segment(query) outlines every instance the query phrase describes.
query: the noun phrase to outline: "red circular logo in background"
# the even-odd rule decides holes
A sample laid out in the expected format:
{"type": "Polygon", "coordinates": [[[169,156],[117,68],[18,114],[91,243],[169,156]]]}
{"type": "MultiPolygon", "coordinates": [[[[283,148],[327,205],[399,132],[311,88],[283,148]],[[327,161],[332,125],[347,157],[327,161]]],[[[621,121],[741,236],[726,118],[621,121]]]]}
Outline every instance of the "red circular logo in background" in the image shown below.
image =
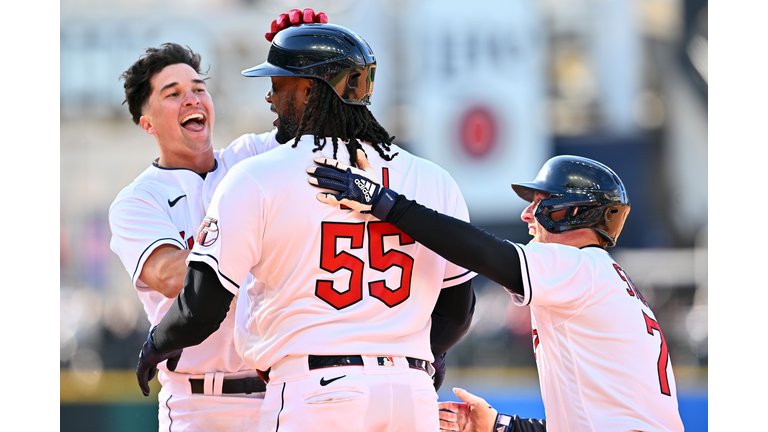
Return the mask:
{"type": "Polygon", "coordinates": [[[461,117],[459,125],[459,141],[464,151],[473,157],[480,158],[486,157],[492,150],[496,144],[498,136],[498,130],[496,117],[488,108],[482,107],[472,107],[465,112],[461,117]]]}

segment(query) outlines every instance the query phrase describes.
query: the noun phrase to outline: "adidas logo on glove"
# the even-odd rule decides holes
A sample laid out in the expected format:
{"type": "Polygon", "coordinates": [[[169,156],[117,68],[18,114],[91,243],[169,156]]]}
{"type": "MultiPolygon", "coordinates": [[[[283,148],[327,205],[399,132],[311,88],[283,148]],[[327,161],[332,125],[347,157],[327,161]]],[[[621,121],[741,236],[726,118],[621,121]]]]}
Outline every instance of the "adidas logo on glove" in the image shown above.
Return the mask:
{"type": "Polygon", "coordinates": [[[363,193],[365,197],[366,203],[370,203],[372,199],[372,196],[376,188],[374,184],[370,182],[359,179],[355,179],[356,185],[360,188],[363,193]]]}

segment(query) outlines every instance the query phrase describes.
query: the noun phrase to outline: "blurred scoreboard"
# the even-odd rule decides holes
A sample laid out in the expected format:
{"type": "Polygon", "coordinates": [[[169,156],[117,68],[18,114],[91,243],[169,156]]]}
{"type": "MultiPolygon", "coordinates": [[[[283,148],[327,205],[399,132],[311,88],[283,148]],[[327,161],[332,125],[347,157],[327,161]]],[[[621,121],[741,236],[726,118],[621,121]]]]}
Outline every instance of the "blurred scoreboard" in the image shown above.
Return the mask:
{"type": "Polygon", "coordinates": [[[510,186],[512,182],[532,180],[553,151],[546,120],[546,33],[533,3],[525,0],[495,1],[424,0],[396,2],[397,6],[362,1],[341,24],[351,27],[370,44],[376,56],[378,67],[371,109],[389,131],[394,123],[400,126],[396,141],[413,153],[436,163],[448,171],[459,184],[474,222],[500,223],[518,220],[525,203],[515,195],[510,186]]]}

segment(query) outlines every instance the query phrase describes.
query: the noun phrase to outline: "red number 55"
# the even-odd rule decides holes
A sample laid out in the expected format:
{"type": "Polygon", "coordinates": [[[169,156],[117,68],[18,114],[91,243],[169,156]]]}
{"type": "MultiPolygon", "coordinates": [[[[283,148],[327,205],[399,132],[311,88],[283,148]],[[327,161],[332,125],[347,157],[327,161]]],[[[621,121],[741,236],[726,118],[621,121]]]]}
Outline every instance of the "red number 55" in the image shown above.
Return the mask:
{"type": "MultiPolygon", "coordinates": [[[[365,223],[322,222],[322,230],[320,268],[330,273],[345,269],[351,273],[347,290],[334,289],[334,282],[330,280],[316,280],[315,295],[330,305],[339,310],[350,306],[362,300],[362,283],[365,264],[361,259],[345,251],[337,252],[337,242],[339,238],[350,238],[350,249],[359,249],[363,247],[365,236],[365,223]]],[[[389,236],[397,236],[399,245],[407,245],[415,243],[410,237],[389,223],[383,222],[369,222],[368,226],[369,250],[369,267],[381,273],[395,266],[401,268],[400,287],[393,288],[387,287],[384,280],[371,281],[368,285],[370,295],[378,299],[388,306],[393,307],[401,303],[409,297],[414,259],[408,255],[397,250],[384,251],[384,237],[389,236]]]]}

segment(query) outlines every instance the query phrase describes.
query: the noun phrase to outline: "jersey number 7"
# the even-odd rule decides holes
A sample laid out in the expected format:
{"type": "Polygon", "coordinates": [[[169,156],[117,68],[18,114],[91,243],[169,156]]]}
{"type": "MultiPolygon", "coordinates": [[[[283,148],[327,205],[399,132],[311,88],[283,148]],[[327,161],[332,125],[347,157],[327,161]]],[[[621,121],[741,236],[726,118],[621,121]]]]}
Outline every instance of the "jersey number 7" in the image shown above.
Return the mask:
{"type": "MultiPolygon", "coordinates": [[[[337,252],[337,239],[342,238],[350,238],[351,249],[359,249],[363,247],[366,223],[322,222],[322,231],[320,268],[330,273],[345,269],[351,272],[348,289],[342,291],[334,288],[334,282],[330,280],[316,280],[315,295],[338,310],[348,307],[362,300],[362,283],[365,264],[363,260],[345,251],[337,252]]],[[[400,245],[407,245],[415,243],[413,239],[389,223],[383,222],[370,222],[366,225],[368,229],[369,267],[381,273],[393,267],[399,267],[401,271],[400,286],[393,289],[386,286],[385,280],[372,281],[368,283],[370,296],[377,298],[389,307],[394,307],[409,298],[414,259],[403,252],[392,249],[384,252],[384,237],[389,236],[396,236],[400,245]]]]}
{"type": "Polygon", "coordinates": [[[663,334],[657,321],[656,321],[651,318],[643,311],[643,315],[645,319],[646,329],[649,335],[654,336],[654,330],[657,331],[661,339],[660,352],[659,358],[657,364],[660,388],[662,394],[669,396],[671,395],[667,373],[668,355],[668,348],[663,334]]]}

